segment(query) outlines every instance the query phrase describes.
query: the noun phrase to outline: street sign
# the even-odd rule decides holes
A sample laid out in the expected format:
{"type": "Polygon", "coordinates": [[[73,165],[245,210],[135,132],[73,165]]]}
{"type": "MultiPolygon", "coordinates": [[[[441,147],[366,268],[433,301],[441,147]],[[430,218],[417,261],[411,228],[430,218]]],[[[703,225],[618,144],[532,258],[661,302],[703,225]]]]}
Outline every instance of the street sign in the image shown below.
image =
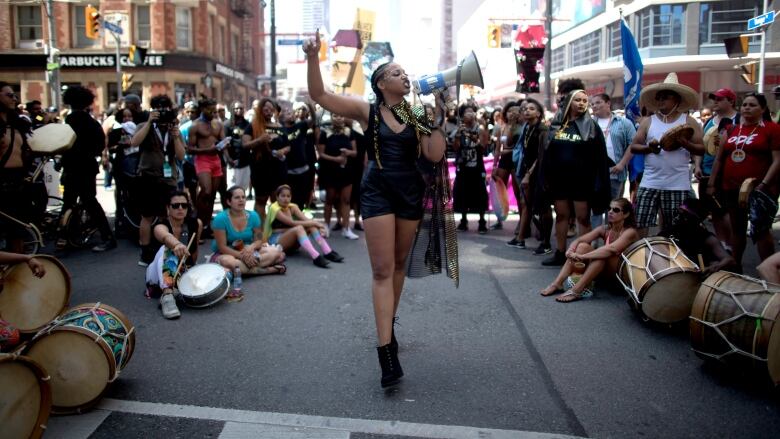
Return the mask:
{"type": "Polygon", "coordinates": [[[775,11],[770,11],[766,13],[752,18],[748,22],[747,26],[747,30],[750,31],[763,26],[768,25],[774,22],[775,18],[775,11]]]}
{"type": "Polygon", "coordinates": [[[302,39],[279,39],[278,41],[278,45],[302,45],[304,40],[302,39]]]}
{"type": "Polygon", "coordinates": [[[112,32],[118,35],[122,35],[123,33],[123,29],[117,24],[108,21],[104,21],[103,23],[103,27],[107,30],[112,32]]]}
{"type": "Polygon", "coordinates": [[[57,63],[47,63],[46,68],[49,71],[55,70],[59,68],[61,64],[57,63]]]}

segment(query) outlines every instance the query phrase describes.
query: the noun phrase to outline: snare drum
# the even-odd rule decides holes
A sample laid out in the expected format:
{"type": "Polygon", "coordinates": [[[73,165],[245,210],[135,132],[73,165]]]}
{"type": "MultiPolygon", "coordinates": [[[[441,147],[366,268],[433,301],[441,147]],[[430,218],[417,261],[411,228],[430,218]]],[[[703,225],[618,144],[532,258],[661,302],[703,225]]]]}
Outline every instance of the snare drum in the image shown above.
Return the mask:
{"type": "Polygon", "coordinates": [[[690,318],[690,332],[692,349],[701,357],[707,360],[718,360],[735,367],[758,370],[768,374],[775,385],[780,384],[780,293],[780,285],[770,284],[762,280],[728,272],[720,271],[709,276],[704,282],[698,292],[693,305],[690,318]]]}
{"type": "Polygon", "coordinates": [[[12,354],[0,354],[0,410],[0,425],[2,429],[0,436],[11,438],[40,438],[44,433],[51,409],[51,391],[48,374],[39,364],[29,358],[12,354]]]}
{"type": "Polygon", "coordinates": [[[28,141],[28,145],[33,152],[45,155],[53,155],[60,154],[70,149],[75,142],[76,138],[76,134],[72,128],[67,124],[47,124],[33,131],[28,141]]]}
{"type": "Polygon", "coordinates": [[[125,315],[113,307],[99,303],[87,303],[71,308],[36,335],[29,344],[24,353],[42,365],[52,376],[53,412],[58,414],[79,413],[97,403],[108,383],[117,378],[120,372],[127,364],[133,353],[135,341],[134,328],[125,315]]]}
{"type": "Polygon", "coordinates": [[[695,295],[700,284],[699,267],[686,257],[673,240],[661,237],[653,237],[639,240],[626,249],[622,255],[622,262],[619,269],[619,280],[628,294],[630,305],[651,320],[662,323],[670,323],[682,321],[688,318],[695,295]]]}
{"type": "Polygon", "coordinates": [[[36,259],[44,265],[46,273],[41,279],[34,276],[26,263],[22,263],[11,266],[4,272],[0,294],[0,317],[15,326],[21,333],[34,334],[50,322],[68,306],[71,292],[71,276],[59,260],[51,256],[43,255],[36,255],[36,259]]]}
{"type": "Polygon", "coordinates": [[[230,282],[223,267],[215,263],[205,263],[207,264],[196,265],[192,267],[185,273],[181,277],[178,282],[178,289],[181,294],[183,302],[189,307],[200,308],[207,307],[215,304],[224,298],[227,294],[230,288],[230,282]]]}

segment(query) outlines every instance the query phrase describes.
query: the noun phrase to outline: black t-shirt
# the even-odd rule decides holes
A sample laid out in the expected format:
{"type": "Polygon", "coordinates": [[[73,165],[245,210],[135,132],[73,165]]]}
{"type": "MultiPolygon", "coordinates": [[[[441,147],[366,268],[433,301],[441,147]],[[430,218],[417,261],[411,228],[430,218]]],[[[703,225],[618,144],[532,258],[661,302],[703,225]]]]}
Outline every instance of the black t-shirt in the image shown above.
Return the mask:
{"type": "Polygon", "coordinates": [[[304,167],[309,163],[306,150],[307,144],[307,130],[310,128],[308,122],[304,121],[299,121],[293,125],[286,127],[287,136],[291,149],[287,156],[287,164],[288,170],[291,170],[304,167]]]}
{"type": "Polygon", "coordinates": [[[248,166],[251,162],[251,150],[247,149],[242,146],[242,137],[245,132],[247,127],[251,125],[249,121],[244,119],[236,123],[232,120],[225,125],[225,137],[231,137],[230,146],[228,150],[228,153],[232,160],[237,160],[238,162],[236,168],[242,168],[248,166]]]}
{"type": "MultiPolygon", "coordinates": [[[[193,234],[197,234],[198,228],[198,223],[196,218],[190,217],[186,217],[182,226],[181,234],[179,241],[186,246],[189,242],[193,234]]],[[[188,248],[190,255],[186,262],[187,267],[195,265],[193,257],[198,248],[198,242],[196,238],[188,248]]],[[[173,234],[173,229],[167,216],[160,224],[166,227],[169,232],[173,234]]],[[[152,247],[157,249],[164,244],[157,240],[154,234],[152,234],[152,247]]]]}
{"type": "Polygon", "coordinates": [[[84,176],[89,175],[94,176],[98,171],[98,166],[95,157],[100,155],[105,145],[105,135],[101,126],[90,114],[85,111],[74,111],[66,117],[66,122],[73,129],[77,136],[75,142],[71,148],[62,155],[62,164],[65,171],[72,175],[84,176]]]}

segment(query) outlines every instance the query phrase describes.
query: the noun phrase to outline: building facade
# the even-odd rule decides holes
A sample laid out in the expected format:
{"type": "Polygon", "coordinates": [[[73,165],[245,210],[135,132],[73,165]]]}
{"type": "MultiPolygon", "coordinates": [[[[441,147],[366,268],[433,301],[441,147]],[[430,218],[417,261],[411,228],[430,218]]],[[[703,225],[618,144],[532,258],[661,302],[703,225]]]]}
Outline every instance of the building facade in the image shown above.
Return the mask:
{"type": "MultiPolygon", "coordinates": [[[[118,24],[122,29],[120,40],[120,62],[123,72],[132,75],[132,83],[124,93],[138,93],[147,107],[152,96],[167,93],[179,105],[203,95],[225,102],[239,100],[247,104],[259,95],[256,78],[264,73],[264,41],[259,36],[263,31],[263,9],[257,0],[178,0],[174,2],[159,0],[129,1],[105,0],[101,1],[53,2],[53,10],[56,44],[59,51],[59,77],[62,88],[76,83],[92,89],[96,95],[95,110],[100,111],[117,101],[116,38],[103,28],[99,39],[87,39],[85,9],[89,4],[98,7],[103,20],[118,24]],[[129,62],[127,54],[131,44],[148,50],[143,65],[136,66],[129,62]]],[[[53,100],[48,86],[46,46],[49,40],[49,23],[45,6],[28,2],[11,2],[0,5],[0,26],[11,30],[9,39],[0,40],[0,78],[14,85],[23,103],[35,99],[51,104],[53,100]]]]}

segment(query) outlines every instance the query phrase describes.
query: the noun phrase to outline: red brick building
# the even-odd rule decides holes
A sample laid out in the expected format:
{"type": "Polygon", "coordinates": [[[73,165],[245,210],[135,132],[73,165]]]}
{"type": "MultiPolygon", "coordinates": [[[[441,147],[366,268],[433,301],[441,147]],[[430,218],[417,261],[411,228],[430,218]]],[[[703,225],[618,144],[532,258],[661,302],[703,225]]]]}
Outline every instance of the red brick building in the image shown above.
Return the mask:
{"type": "MultiPolygon", "coordinates": [[[[259,95],[256,76],[264,74],[264,39],[259,36],[263,31],[263,10],[258,0],[138,0],[130,1],[85,1],[53,2],[56,33],[56,46],[60,51],[60,81],[62,86],[80,84],[91,88],[97,95],[96,110],[104,109],[117,98],[117,77],[115,63],[115,37],[103,28],[100,39],[95,40],[86,38],[85,8],[90,4],[98,8],[103,20],[119,24],[123,31],[120,44],[120,60],[124,73],[132,74],[132,85],[126,93],[139,94],[147,106],[152,95],[166,93],[179,104],[203,94],[224,102],[239,100],[247,104],[259,95]],[[130,44],[149,49],[143,66],[134,66],[126,60],[130,44]]],[[[19,92],[22,102],[37,99],[47,105],[52,102],[47,81],[45,47],[49,37],[48,19],[45,5],[30,3],[0,4],[0,28],[8,29],[10,38],[0,39],[0,80],[12,83],[19,92]]]]}

